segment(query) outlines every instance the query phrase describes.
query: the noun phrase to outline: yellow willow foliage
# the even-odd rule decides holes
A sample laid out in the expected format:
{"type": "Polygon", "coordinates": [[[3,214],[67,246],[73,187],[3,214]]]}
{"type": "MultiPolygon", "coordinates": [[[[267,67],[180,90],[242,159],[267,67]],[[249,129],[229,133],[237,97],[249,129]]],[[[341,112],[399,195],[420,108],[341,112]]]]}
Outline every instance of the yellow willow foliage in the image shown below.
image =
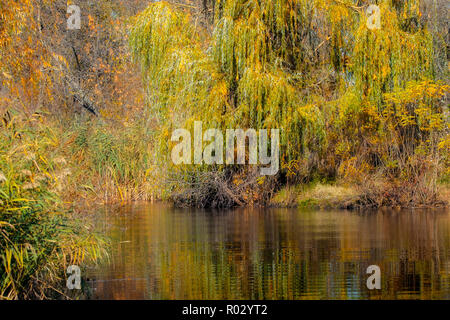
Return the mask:
{"type": "MultiPolygon", "coordinates": [[[[350,62],[349,59],[351,56],[354,44],[354,35],[361,19],[365,21],[364,16],[364,11],[356,6],[359,1],[347,0],[338,1],[328,0],[315,0],[316,6],[324,16],[326,16],[329,26],[330,32],[329,36],[323,41],[330,41],[330,61],[336,71],[346,70],[350,62]]],[[[324,28],[327,26],[321,25],[320,28],[324,28]]]]}
{"type": "Polygon", "coordinates": [[[449,92],[450,86],[439,83],[435,83],[429,80],[425,80],[420,82],[409,82],[404,89],[398,89],[391,93],[385,94],[386,106],[383,112],[383,116],[387,122],[391,122],[393,126],[401,127],[416,126],[423,134],[427,134],[445,129],[444,111],[442,105],[438,102],[449,92]]]}
{"type": "Polygon", "coordinates": [[[154,100],[148,101],[158,115],[166,141],[171,130],[185,125],[189,126],[193,120],[201,120],[208,125],[216,127],[265,128],[282,128],[282,147],[286,146],[289,160],[300,155],[306,112],[300,113],[296,112],[296,108],[301,105],[300,95],[290,73],[284,72],[283,68],[302,70],[301,40],[302,24],[307,22],[303,14],[310,5],[308,1],[286,1],[268,1],[260,4],[256,1],[226,1],[217,14],[217,22],[210,48],[204,50],[201,45],[202,37],[193,26],[189,16],[173,9],[167,4],[163,2],[151,5],[137,17],[131,31],[131,44],[136,58],[141,64],[148,93],[154,100]]]}
{"type": "MultiPolygon", "coordinates": [[[[298,75],[305,74],[312,61],[307,60],[306,48],[303,42],[313,32],[310,28],[313,17],[314,2],[303,0],[273,0],[265,1],[221,0],[216,15],[216,23],[212,43],[213,58],[225,77],[230,92],[233,117],[228,117],[227,125],[234,127],[269,128],[281,128],[281,145],[284,161],[298,158],[303,153],[305,128],[312,123],[310,114],[297,112],[296,108],[303,104],[299,90],[304,80],[298,81],[298,75]]],[[[320,127],[312,126],[315,130],[320,131],[320,127]]]]}
{"type": "Polygon", "coordinates": [[[307,61],[304,60],[304,48],[302,44],[303,38],[308,35],[308,27],[311,23],[313,15],[314,1],[300,0],[271,0],[267,1],[247,0],[220,0],[216,16],[217,23],[215,28],[213,44],[214,57],[223,72],[227,75],[228,81],[233,82],[243,76],[246,68],[251,67],[262,68],[263,72],[268,71],[266,64],[287,68],[291,70],[303,70],[307,61]]]}
{"type": "Polygon", "coordinates": [[[281,128],[282,164],[308,157],[317,159],[324,156],[323,151],[332,149],[335,159],[326,159],[332,167],[346,157],[359,156],[359,146],[366,144],[365,133],[369,140],[377,140],[376,133],[382,126],[383,110],[393,105],[387,94],[405,89],[407,83],[433,78],[433,59],[432,38],[425,27],[415,23],[420,15],[418,0],[397,1],[391,0],[380,1],[381,17],[381,30],[371,30],[367,27],[366,6],[355,0],[216,0],[214,30],[210,36],[197,28],[192,17],[164,2],[153,3],[137,17],[131,31],[131,45],[135,57],[141,64],[151,110],[157,115],[162,147],[167,151],[169,136],[173,129],[183,127],[190,128],[194,120],[200,120],[210,127],[221,128],[281,128]],[[328,101],[317,93],[326,91],[334,101],[328,101]],[[328,81],[326,89],[316,90],[328,81]]]}
{"type": "MultiPolygon", "coordinates": [[[[385,2],[380,6],[381,12],[381,30],[369,30],[362,22],[355,36],[355,45],[352,62],[357,92],[367,98],[381,108],[383,101],[383,94],[405,86],[407,82],[421,79],[422,78],[433,78],[433,52],[432,37],[425,28],[412,33],[401,29],[401,21],[396,12],[385,2]]],[[[404,12],[408,12],[408,5],[404,12]]]]}
{"type": "Polygon", "coordinates": [[[159,139],[161,149],[167,151],[167,142],[170,138],[170,134],[174,129],[183,127],[194,120],[203,120],[207,123],[217,127],[221,120],[221,109],[227,104],[226,99],[228,92],[225,84],[214,69],[212,62],[201,46],[202,37],[191,23],[190,16],[179,11],[172,9],[170,5],[164,2],[159,2],[150,5],[147,9],[137,16],[136,21],[131,30],[130,43],[135,57],[141,64],[151,111],[156,115],[159,122],[161,135],[159,139]]]}

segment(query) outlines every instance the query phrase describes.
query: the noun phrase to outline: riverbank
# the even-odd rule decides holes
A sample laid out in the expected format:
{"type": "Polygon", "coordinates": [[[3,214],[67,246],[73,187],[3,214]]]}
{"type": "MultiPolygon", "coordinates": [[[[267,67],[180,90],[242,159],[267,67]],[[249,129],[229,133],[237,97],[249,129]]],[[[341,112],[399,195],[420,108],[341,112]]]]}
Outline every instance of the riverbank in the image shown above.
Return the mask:
{"type": "Polygon", "coordinates": [[[448,199],[450,199],[450,184],[439,184],[437,187],[438,191],[435,199],[431,199],[426,203],[414,203],[413,199],[409,198],[404,198],[401,202],[395,199],[389,198],[389,186],[382,193],[379,189],[370,191],[366,188],[362,188],[355,185],[343,185],[314,183],[316,184],[290,186],[286,186],[276,193],[269,203],[269,207],[291,208],[295,207],[309,209],[362,209],[388,207],[393,208],[434,208],[449,207],[448,199]]]}
{"type": "Polygon", "coordinates": [[[63,157],[64,136],[56,126],[49,126],[47,122],[38,115],[26,119],[6,112],[0,127],[0,299],[37,299],[70,298],[65,284],[67,266],[77,265],[83,268],[87,265],[95,265],[101,258],[106,256],[106,243],[104,238],[96,233],[90,220],[74,211],[73,205],[67,205],[67,196],[64,192],[70,178],[74,173],[75,166],[63,157]]]}
{"type": "Polygon", "coordinates": [[[136,200],[169,200],[177,191],[181,198],[187,195],[196,199],[189,202],[192,207],[199,201],[198,193],[183,193],[183,190],[192,190],[192,180],[199,182],[194,187],[205,199],[204,206],[214,206],[214,201],[228,204],[228,207],[266,206],[266,207],[339,208],[340,209],[374,208],[375,207],[442,207],[447,205],[444,200],[450,198],[449,184],[437,184],[437,193],[414,184],[415,194],[403,184],[397,187],[392,183],[359,185],[340,182],[334,184],[308,183],[295,186],[283,185],[279,176],[263,179],[247,172],[225,174],[221,171],[208,173],[203,181],[198,171],[188,180],[175,179],[174,183],[186,185],[191,189],[172,189],[164,179],[167,175],[163,167],[154,166],[152,156],[151,136],[148,136],[144,126],[118,127],[101,120],[75,119],[60,122],[39,113],[27,118],[19,114],[7,113],[9,116],[4,118],[1,130],[2,139],[0,143],[0,258],[4,263],[0,265],[2,287],[0,287],[0,298],[46,298],[62,295],[66,267],[71,264],[95,263],[105,252],[106,244],[101,237],[96,237],[89,220],[89,206],[97,206],[102,203],[122,203],[136,200]],[[220,202],[220,197],[228,197],[228,201],[220,202]]]}

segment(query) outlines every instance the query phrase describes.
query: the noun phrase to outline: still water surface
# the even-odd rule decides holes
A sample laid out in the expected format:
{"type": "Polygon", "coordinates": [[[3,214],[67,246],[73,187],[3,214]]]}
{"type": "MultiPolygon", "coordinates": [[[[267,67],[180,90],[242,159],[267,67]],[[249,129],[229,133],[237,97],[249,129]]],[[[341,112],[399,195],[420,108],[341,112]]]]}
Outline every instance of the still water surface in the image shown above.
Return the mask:
{"type": "Polygon", "coordinates": [[[243,209],[224,211],[180,210],[161,204],[131,204],[114,210],[105,209],[99,216],[101,227],[113,240],[109,261],[90,271],[88,282],[92,299],[450,299],[450,211],[394,211],[362,212],[334,211],[301,211],[297,209],[243,209]],[[378,265],[381,269],[381,290],[368,290],[366,285],[368,265],[378,265]]]}

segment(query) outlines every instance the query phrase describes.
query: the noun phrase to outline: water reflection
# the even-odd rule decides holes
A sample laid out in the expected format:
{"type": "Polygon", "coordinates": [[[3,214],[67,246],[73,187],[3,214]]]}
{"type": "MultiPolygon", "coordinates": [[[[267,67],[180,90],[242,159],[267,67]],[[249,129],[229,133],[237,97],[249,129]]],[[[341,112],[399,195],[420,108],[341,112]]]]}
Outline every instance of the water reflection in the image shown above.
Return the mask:
{"type": "Polygon", "coordinates": [[[244,209],[217,212],[174,209],[164,205],[137,205],[124,206],[118,210],[105,212],[102,219],[104,227],[114,240],[110,262],[91,272],[92,298],[111,299],[450,299],[450,213],[446,211],[396,211],[356,213],[343,211],[329,212],[318,211],[308,212],[291,209],[274,209],[268,210],[244,209]],[[366,286],[366,268],[371,264],[380,265],[382,290],[368,290],[366,286]]]}

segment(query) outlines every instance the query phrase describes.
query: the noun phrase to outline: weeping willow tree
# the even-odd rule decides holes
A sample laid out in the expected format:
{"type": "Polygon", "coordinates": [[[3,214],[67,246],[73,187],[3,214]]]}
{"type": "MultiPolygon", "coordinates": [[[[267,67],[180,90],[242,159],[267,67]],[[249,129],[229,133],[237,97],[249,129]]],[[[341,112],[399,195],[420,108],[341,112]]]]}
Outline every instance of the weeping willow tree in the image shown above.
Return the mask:
{"type": "Polygon", "coordinates": [[[375,145],[390,139],[403,139],[404,131],[413,130],[417,134],[402,144],[420,145],[420,140],[427,140],[430,130],[421,128],[422,116],[440,118],[440,126],[434,126],[432,131],[442,131],[445,124],[442,106],[439,101],[447,90],[446,86],[434,83],[433,40],[426,26],[420,22],[420,4],[418,0],[397,1],[391,0],[378,1],[381,20],[379,29],[368,28],[366,10],[369,1],[351,0],[213,0],[214,16],[212,28],[199,27],[194,16],[166,2],[153,3],[137,17],[131,31],[131,46],[136,59],[141,65],[150,108],[157,118],[160,131],[161,154],[168,154],[170,135],[173,129],[182,127],[189,128],[195,120],[202,120],[208,127],[229,128],[281,129],[281,164],[289,174],[297,175],[302,164],[310,166],[306,176],[315,171],[346,175],[357,159],[360,167],[376,168],[379,164],[394,160],[390,151],[375,145]],[[415,82],[421,90],[416,102],[398,101],[395,95],[405,97],[404,91],[413,88],[415,82]],[[429,88],[426,84],[432,86],[439,94],[422,99],[429,88]],[[363,150],[370,144],[372,150],[363,150]]]}
{"type": "Polygon", "coordinates": [[[433,40],[427,26],[420,23],[419,1],[384,1],[379,4],[380,9],[381,23],[379,30],[369,30],[363,21],[355,30],[350,72],[346,86],[337,102],[339,105],[337,119],[334,123],[335,138],[340,139],[336,144],[336,154],[343,158],[339,169],[343,175],[364,176],[368,173],[377,173],[387,178],[395,191],[389,197],[394,198],[403,197],[395,201],[400,203],[413,202],[432,202],[436,200],[436,181],[447,163],[442,159],[448,156],[448,135],[444,132],[449,123],[445,116],[445,108],[444,99],[449,87],[443,83],[434,81],[435,71],[433,60],[433,40]]]}
{"type": "Polygon", "coordinates": [[[220,113],[216,113],[226,102],[226,86],[205,50],[204,43],[208,36],[195,28],[189,16],[172,8],[168,3],[158,2],[151,5],[137,17],[136,22],[132,27],[130,40],[136,59],[141,63],[144,82],[146,86],[148,102],[152,112],[156,115],[161,135],[158,140],[162,151],[168,148],[167,142],[170,138],[170,134],[174,129],[183,127],[191,121],[204,119],[208,123],[221,121],[220,113]]]}
{"type": "Polygon", "coordinates": [[[299,156],[304,142],[304,132],[307,125],[319,130],[316,119],[320,111],[313,105],[305,106],[306,97],[302,97],[299,91],[307,80],[301,77],[308,74],[313,65],[303,39],[311,31],[309,26],[313,17],[313,5],[306,1],[223,1],[216,5],[216,21],[213,34],[204,34],[193,26],[192,18],[164,3],[153,4],[138,17],[132,30],[131,43],[135,56],[141,63],[151,105],[157,113],[166,134],[176,127],[187,125],[194,120],[201,120],[208,125],[223,128],[282,128],[282,143],[286,159],[294,159],[299,156]]]}

